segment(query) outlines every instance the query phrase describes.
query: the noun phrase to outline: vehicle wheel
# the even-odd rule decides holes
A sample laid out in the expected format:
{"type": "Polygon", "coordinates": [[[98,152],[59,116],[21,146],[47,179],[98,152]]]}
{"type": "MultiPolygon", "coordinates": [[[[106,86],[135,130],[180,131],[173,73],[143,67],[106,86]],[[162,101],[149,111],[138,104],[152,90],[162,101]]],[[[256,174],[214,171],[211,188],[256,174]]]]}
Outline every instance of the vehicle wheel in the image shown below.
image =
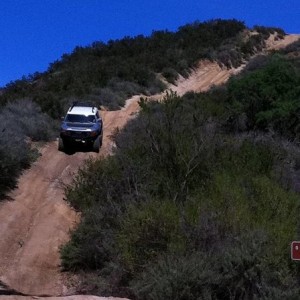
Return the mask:
{"type": "Polygon", "coordinates": [[[97,137],[94,142],[93,145],[92,150],[93,148],[93,152],[99,153],[100,145],[100,139],[101,138],[97,137]]]}
{"type": "Polygon", "coordinates": [[[59,136],[58,145],[58,150],[64,152],[65,152],[65,146],[62,138],[60,137],[59,136]]]}

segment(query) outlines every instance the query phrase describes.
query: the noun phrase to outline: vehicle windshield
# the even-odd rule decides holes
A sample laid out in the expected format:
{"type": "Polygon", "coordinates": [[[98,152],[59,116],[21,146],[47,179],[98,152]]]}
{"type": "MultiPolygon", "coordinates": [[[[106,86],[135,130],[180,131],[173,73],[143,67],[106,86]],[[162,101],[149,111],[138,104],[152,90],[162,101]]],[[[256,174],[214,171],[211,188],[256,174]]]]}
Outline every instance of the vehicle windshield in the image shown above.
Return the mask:
{"type": "Polygon", "coordinates": [[[65,119],[66,122],[75,123],[95,123],[96,121],[95,116],[93,115],[86,116],[84,115],[68,114],[65,119]]]}

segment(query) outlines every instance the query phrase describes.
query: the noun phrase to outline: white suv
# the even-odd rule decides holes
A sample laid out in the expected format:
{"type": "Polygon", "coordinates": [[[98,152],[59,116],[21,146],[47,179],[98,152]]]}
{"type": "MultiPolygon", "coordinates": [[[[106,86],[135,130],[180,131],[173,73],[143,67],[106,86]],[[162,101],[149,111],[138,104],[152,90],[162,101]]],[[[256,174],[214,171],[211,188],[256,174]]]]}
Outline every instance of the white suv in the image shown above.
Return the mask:
{"type": "Polygon", "coordinates": [[[74,102],[72,106],[69,109],[65,117],[63,118],[60,131],[60,135],[58,145],[58,150],[65,152],[69,149],[76,144],[81,144],[85,146],[90,147],[93,151],[98,153],[101,146],[102,146],[103,134],[103,124],[102,119],[96,106],[93,105],[93,104],[81,102],[74,102]]]}

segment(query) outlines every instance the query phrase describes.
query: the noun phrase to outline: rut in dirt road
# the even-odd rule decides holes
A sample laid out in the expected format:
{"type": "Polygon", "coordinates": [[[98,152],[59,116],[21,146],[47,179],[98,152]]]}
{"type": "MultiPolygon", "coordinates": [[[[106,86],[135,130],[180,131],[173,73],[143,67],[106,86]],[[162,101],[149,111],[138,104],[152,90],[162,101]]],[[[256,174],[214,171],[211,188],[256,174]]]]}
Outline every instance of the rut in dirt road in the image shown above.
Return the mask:
{"type": "Polygon", "coordinates": [[[81,152],[76,160],[57,152],[55,141],[46,146],[40,159],[35,163],[31,169],[26,171],[19,181],[18,188],[9,195],[12,201],[1,204],[0,213],[1,224],[0,231],[1,236],[0,247],[0,270],[1,280],[10,287],[26,294],[53,294],[58,295],[63,293],[60,275],[57,271],[59,267],[59,246],[68,239],[68,230],[74,226],[76,221],[76,214],[63,200],[63,190],[60,182],[69,177],[69,172],[75,171],[83,157],[81,152]],[[37,282],[44,288],[39,290],[37,282]]]}

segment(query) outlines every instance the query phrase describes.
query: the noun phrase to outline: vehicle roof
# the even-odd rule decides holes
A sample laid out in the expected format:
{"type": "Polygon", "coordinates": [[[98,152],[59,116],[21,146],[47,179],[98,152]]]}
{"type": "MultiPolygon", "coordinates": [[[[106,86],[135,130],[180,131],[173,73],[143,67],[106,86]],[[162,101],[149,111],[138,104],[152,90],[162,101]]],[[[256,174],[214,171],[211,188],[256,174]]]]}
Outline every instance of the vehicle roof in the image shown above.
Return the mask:
{"type": "Polygon", "coordinates": [[[69,109],[68,112],[68,114],[85,115],[95,115],[98,110],[96,107],[90,107],[78,106],[74,106],[74,107],[69,109]]]}

